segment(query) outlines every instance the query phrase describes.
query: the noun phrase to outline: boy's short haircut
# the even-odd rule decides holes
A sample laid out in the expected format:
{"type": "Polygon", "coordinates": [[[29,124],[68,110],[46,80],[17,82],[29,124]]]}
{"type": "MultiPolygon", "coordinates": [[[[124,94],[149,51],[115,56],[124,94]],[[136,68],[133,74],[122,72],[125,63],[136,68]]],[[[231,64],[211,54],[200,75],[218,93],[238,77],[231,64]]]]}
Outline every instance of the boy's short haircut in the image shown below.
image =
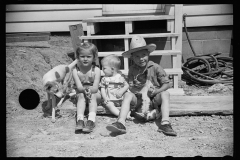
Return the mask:
{"type": "Polygon", "coordinates": [[[105,57],[101,60],[101,64],[103,65],[104,64],[110,65],[109,66],[117,69],[118,70],[119,70],[121,65],[121,61],[118,56],[112,54],[110,55],[109,55],[105,57]]]}

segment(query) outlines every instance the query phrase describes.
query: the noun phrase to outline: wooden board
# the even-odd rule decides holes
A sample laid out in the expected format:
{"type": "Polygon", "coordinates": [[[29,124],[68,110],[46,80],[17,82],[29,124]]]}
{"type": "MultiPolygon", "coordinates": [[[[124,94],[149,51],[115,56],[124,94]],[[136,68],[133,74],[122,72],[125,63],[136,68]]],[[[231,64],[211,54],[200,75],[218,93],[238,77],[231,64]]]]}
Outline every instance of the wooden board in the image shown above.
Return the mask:
{"type": "Polygon", "coordinates": [[[81,42],[81,40],[77,37],[84,35],[83,28],[82,24],[77,24],[75,25],[70,25],[69,27],[72,43],[72,44],[74,52],[75,53],[77,47],[80,46],[81,42]]]}
{"type": "Polygon", "coordinates": [[[39,41],[47,41],[51,38],[48,36],[20,36],[18,37],[6,37],[6,43],[17,42],[24,42],[39,41]]]}
{"type": "Polygon", "coordinates": [[[164,12],[164,5],[160,4],[116,4],[118,5],[110,4],[104,4],[103,7],[103,15],[106,16],[116,14],[128,14],[145,13],[150,13],[155,14],[160,12],[164,12]]]}
{"type": "Polygon", "coordinates": [[[10,34],[6,34],[6,37],[14,37],[29,36],[50,36],[50,32],[38,32],[36,33],[18,33],[10,34]]]}
{"type": "Polygon", "coordinates": [[[102,4],[90,4],[92,5],[86,4],[12,4],[10,5],[6,5],[6,11],[36,11],[43,10],[41,11],[49,10],[53,10],[51,11],[58,10],[64,10],[81,9],[102,9],[102,4]]]}
{"type": "MultiPolygon", "coordinates": [[[[6,33],[23,32],[57,32],[68,31],[69,33],[69,25],[73,25],[77,24],[82,23],[80,20],[79,21],[75,21],[59,22],[35,22],[29,23],[31,22],[19,23],[6,23],[6,33]]],[[[87,24],[83,23],[83,30],[85,31],[87,30],[86,25],[87,24]]]]}
{"type": "Polygon", "coordinates": [[[177,33],[152,33],[150,34],[138,34],[122,35],[105,35],[89,36],[83,36],[78,38],[85,39],[119,39],[128,38],[132,38],[133,36],[140,35],[144,38],[150,38],[157,37],[155,38],[162,37],[175,37],[180,35],[177,33]]]}
{"type": "Polygon", "coordinates": [[[157,20],[165,20],[174,19],[174,16],[170,15],[152,15],[148,16],[117,16],[113,18],[114,17],[102,17],[88,18],[83,20],[83,22],[113,22],[130,21],[140,21],[157,20]]]}
{"type": "Polygon", "coordinates": [[[80,21],[87,18],[91,18],[95,16],[102,16],[102,10],[100,9],[98,10],[76,10],[58,11],[48,11],[38,12],[40,11],[34,12],[6,12],[6,20],[7,24],[9,22],[13,23],[14,22],[39,22],[37,21],[45,22],[50,21],[48,22],[57,21],[71,21],[76,20],[80,21]]]}
{"type": "MultiPolygon", "coordinates": [[[[228,115],[233,114],[233,96],[170,96],[170,116],[180,116],[193,115],[197,116],[204,115],[213,115],[211,114],[220,115],[228,115]]],[[[102,106],[98,106],[97,113],[98,114],[104,114],[108,115],[111,114],[110,112],[105,110],[102,106]]]]}
{"type": "Polygon", "coordinates": [[[211,16],[195,16],[187,17],[186,20],[186,26],[188,27],[192,27],[209,26],[218,26],[229,25],[233,25],[233,15],[215,15],[211,16]]]}
{"type": "Polygon", "coordinates": [[[39,43],[39,41],[37,42],[18,42],[10,43],[6,43],[6,47],[23,47],[38,48],[49,48],[52,46],[47,42],[49,41],[41,41],[41,43],[39,43]]]}
{"type": "Polygon", "coordinates": [[[183,14],[186,13],[188,15],[201,15],[218,14],[233,14],[233,4],[216,4],[200,5],[185,5],[184,3],[183,8],[183,14]]]}

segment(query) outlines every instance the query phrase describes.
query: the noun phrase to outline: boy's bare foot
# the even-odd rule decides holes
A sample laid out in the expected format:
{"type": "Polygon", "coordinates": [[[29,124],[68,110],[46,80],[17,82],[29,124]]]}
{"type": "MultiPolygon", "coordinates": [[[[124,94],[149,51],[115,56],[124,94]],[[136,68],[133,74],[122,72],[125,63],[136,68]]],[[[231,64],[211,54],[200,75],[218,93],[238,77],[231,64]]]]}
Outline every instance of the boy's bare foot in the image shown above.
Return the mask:
{"type": "Polygon", "coordinates": [[[131,115],[131,111],[130,110],[127,116],[126,120],[127,120],[131,121],[135,118],[130,116],[131,115]]]}

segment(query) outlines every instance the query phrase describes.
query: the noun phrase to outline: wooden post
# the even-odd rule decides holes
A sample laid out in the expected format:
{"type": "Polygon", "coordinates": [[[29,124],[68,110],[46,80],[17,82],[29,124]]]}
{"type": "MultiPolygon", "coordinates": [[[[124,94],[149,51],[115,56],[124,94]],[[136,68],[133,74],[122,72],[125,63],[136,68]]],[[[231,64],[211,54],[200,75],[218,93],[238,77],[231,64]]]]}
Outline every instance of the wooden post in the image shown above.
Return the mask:
{"type": "MultiPolygon", "coordinates": [[[[126,21],[125,24],[125,35],[129,35],[129,26],[132,26],[131,23],[132,25],[132,22],[126,21]]],[[[124,58],[124,70],[128,70],[129,68],[129,63],[128,58],[124,58]]],[[[125,51],[129,50],[129,39],[127,38],[124,39],[125,51]]]]}
{"type": "MultiPolygon", "coordinates": [[[[182,53],[182,15],[183,17],[182,11],[183,5],[181,4],[176,4],[175,7],[174,11],[175,19],[174,30],[175,28],[175,33],[179,33],[179,35],[177,39],[176,40],[176,47],[175,45],[176,50],[180,50],[181,52],[182,53]]],[[[177,55],[177,68],[181,68],[182,62],[182,54],[181,55],[177,55]]],[[[181,76],[179,74],[179,80],[181,80],[181,76]]]]}
{"type": "Polygon", "coordinates": [[[82,24],[78,24],[74,25],[70,25],[69,28],[72,41],[73,49],[74,49],[75,59],[76,57],[76,50],[79,45],[80,47],[81,42],[81,38],[80,40],[79,36],[83,36],[84,34],[82,24]]]}

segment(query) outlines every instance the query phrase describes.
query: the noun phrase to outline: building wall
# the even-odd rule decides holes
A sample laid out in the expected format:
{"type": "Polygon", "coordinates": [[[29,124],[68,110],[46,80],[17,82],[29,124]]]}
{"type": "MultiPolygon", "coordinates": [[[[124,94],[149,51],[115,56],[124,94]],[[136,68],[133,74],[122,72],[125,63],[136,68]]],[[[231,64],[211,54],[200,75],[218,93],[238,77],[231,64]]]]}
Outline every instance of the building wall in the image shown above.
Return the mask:
{"type": "MultiPolygon", "coordinates": [[[[222,56],[230,56],[230,50],[232,34],[232,26],[219,26],[215,27],[197,27],[187,28],[189,37],[193,47],[197,55],[201,55],[206,54],[220,52],[222,56]]],[[[187,58],[193,57],[194,55],[191,49],[188,41],[186,35],[184,28],[183,30],[182,38],[183,40],[182,45],[182,49],[183,61],[186,62],[187,58]]],[[[160,57],[152,57],[151,60],[153,60],[158,63],[165,68],[169,68],[172,66],[171,57],[169,56],[164,56],[160,57]]],[[[161,39],[157,41],[151,40],[147,40],[147,43],[154,43],[157,45],[157,49],[169,50],[171,49],[170,40],[171,39],[167,39],[167,41],[161,39]]]]}
{"type": "MultiPolygon", "coordinates": [[[[9,5],[6,5],[6,33],[27,32],[62,32],[69,31],[69,25],[79,24],[82,23],[82,19],[91,18],[98,16],[102,16],[102,4],[96,4],[92,5],[86,4],[53,4],[55,5],[47,4],[13,4],[9,5]]],[[[86,24],[82,24],[85,31],[86,31],[86,24]]]]}
{"type": "MultiPolygon", "coordinates": [[[[69,32],[69,25],[72,25],[82,23],[83,19],[96,17],[97,16],[112,16],[118,14],[122,15],[141,14],[162,14],[164,10],[166,14],[174,15],[174,10],[173,5],[167,5],[153,4],[148,6],[144,5],[134,5],[134,7],[129,5],[108,5],[96,4],[92,5],[84,4],[63,4],[54,5],[46,4],[48,5],[39,4],[35,5],[23,4],[15,4],[13,5],[6,5],[6,33],[27,32],[69,32]]],[[[186,24],[193,47],[198,55],[218,52],[222,52],[225,56],[229,56],[233,22],[233,4],[183,4],[183,14],[187,14],[186,24]]],[[[193,56],[183,27],[183,41],[182,46],[183,60],[193,56]]],[[[160,64],[165,68],[171,67],[171,56],[163,56],[159,58],[151,58],[156,61],[160,61],[160,64]]],[[[170,49],[170,41],[160,40],[155,42],[160,49],[170,49]]],[[[86,24],[83,22],[83,30],[86,31],[86,24]]]]}
{"type": "MultiPolygon", "coordinates": [[[[69,25],[72,25],[82,23],[82,19],[91,18],[98,16],[107,16],[116,14],[127,15],[135,13],[138,14],[161,14],[165,10],[166,14],[174,14],[173,5],[150,4],[148,5],[144,4],[144,5],[139,4],[129,5],[127,4],[119,5],[85,4],[22,4],[13,4],[9,5],[6,5],[6,33],[23,32],[62,32],[69,31],[69,25]]],[[[217,26],[228,25],[233,25],[233,9],[232,4],[183,4],[183,14],[185,13],[190,16],[187,20],[187,27],[217,26]]],[[[83,23],[83,28],[86,32],[86,25],[87,24],[83,23]]]]}

